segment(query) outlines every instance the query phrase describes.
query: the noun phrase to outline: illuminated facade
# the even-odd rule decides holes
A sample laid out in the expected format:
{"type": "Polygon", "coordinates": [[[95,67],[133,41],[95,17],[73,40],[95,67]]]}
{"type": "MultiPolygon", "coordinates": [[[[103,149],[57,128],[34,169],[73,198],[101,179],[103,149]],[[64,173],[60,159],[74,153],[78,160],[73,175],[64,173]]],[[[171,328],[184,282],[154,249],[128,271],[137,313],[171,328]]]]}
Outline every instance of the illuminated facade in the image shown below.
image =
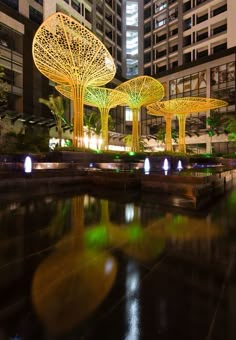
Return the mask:
{"type": "MultiPolygon", "coordinates": [[[[230,105],[217,110],[222,114],[231,116],[235,114],[235,79],[236,39],[234,32],[234,24],[236,8],[236,2],[232,0],[184,0],[180,1],[172,0],[144,0],[144,73],[156,77],[166,88],[166,100],[190,96],[197,96],[215,98],[227,101],[230,105]]],[[[233,150],[233,144],[228,142],[223,126],[218,126],[215,134],[212,138],[208,135],[209,127],[206,120],[210,115],[210,111],[190,114],[186,121],[186,138],[187,148],[197,152],[210,151],[211,140],[213,144],[213,149],[217,152],[228,152],[233,150]]],[[[142,126],[142,135],[152,135],[157,133],[159,128],[165,123],[163,118],[143,117],[142,126]]],[[[172,129],[178,129],[178,122],[176,118],[172,122],[172,129]]]]}
{"type": "MultiPolygon", "coordinates": [[[[38,97],[46,98],[50,92],[49,86],[33,66],[32,58],[28,52],[32,43],[33,35],[42,20],[57,11],[68,13],[94,32],[97,37],[103,42],[113,57],[117,70],[115,78],[109,86],[116,87],[120,82],[138,75],[149,75],[159,79],[166,89],[165,100],[189,96],[198,96],[222,99],[230,103],[227,108],[223,108],[219,111],[230,115],[235,114],[235,80],[236,36],[234,32],[234,20],[236,9],[236,0],[122,0],[54,0],[50,1],[0,0],[0,20],[1,24],[0,37],[1,62],[6,69],[6,78],[10,85],[9,108],[18,112],[24,112],[29,115],[42,114],[46,109],[38,103],[38,97]]],[[[200,112],[188,117],[186,123],[186,142],[188,148],[198,152],[209,150],[210,142],[206,120],[210,113],[200,112]]],[[[157,133],[158,129],[164,122],[164,118],[159,118],[148,115],[143,109],[140,115],[140,135],[149,137],[157,133]]],[[[111,110],[117,133],[130,134],[132,130],[132,115],[129,109],[124,112],[118,108],[111,110]]],[[[232,146],[228,141],[221,126],[218,130],[220,136],[214,135],[212,140],[215,151],[224,152],[230,151],[232,146]]],[[[178,127],[177,119],[172,122],[173,128],[178,127]]]]}

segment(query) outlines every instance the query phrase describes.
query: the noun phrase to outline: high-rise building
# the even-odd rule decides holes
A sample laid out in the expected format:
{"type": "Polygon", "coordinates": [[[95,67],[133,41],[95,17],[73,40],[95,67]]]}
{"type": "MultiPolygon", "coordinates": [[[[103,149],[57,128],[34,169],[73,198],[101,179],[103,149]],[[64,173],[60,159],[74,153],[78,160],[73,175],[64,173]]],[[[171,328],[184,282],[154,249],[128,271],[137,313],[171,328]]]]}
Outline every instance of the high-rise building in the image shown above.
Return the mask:
{"type": "MultiPolygon", "coordinates": [[[[47,80],[37,71],[32,60],[31,49],[33,36],[40,23],[50,15],[58,11],[63,12],[71,16],[93,31],[106,46],[112,55],[116,64],[117,72],[115,79],[108,86],[114,87],[121,81],[139,75],[150,75],[161,81],[166,89],[164,100],[180,97],[193,96],[211,97],[225,100],[230,104],[225,108],[217,110],[225,115],[235,115],[235,78],[236,36],[234,32],[234,18],[236,11],[236,0],[230,0],[84,0],[37,0],[33,1],[25,0],[0,0],[0,62],[5,69],[6,78],[9,84],[9,109],[18,112],[23,112],[30,115],[41,114],[45,108],[37,102],[39,97],[47,97],[50,91],[50,87],[47,80]]],[[[199,151],[210,150],[211,141],[216,151],[223,152],[227,151],[231,146],[222,128],[218,127],[214,136],[208,136],[207,118],[211,113],[200,112],[187,117],[187,147],[199,151]]],[[[148,115],[143,108],[140,118],[140,132],[142,136],[150,136],[155,135],[160,127],[164,125],[164,119],[148,115]]],[[[114,109],[112,113],[115,120],[116,131],[122,133],[131,133],[131,118],[128,117],[129,113],[114,109]]],[[[173,129],[178,127],[177,121],[173,120],[173,129]]],[[[156,149],[155,141],[152,149],[156,149]]]]}
{"type": "MultiPolygon", "coordinates": [[[[144,0],[144,74],[156,77],[165,85],[166,93],[165,99],[171,99],[179,97],[196,96],[211,97],[225,100],[230,104],[225,108],[217,110],[224,115],[235,115],[235,81],[236,37],[234,33],[235,26],[234,19],[236,11],[236,2],[232,0],[144,0]]],[[[232,145],[228,141],[227,137],[219,125],[212,137],[207,134],[208,127],[206,119],[210,114],[200,113],[189,116],[187,120],[187,137],[186,141],[189,148],[199,152],[206,150],[210,152],[211,142],[216,152],[227,152],[232,145]]],[[[146,122],[142,121],[142,133],[146,135],[156,133],[163,122],[163,118],[154,118],[146,115],[146,122]]],[[[173,129],[178,124],[173,121],[173,129]]]]}

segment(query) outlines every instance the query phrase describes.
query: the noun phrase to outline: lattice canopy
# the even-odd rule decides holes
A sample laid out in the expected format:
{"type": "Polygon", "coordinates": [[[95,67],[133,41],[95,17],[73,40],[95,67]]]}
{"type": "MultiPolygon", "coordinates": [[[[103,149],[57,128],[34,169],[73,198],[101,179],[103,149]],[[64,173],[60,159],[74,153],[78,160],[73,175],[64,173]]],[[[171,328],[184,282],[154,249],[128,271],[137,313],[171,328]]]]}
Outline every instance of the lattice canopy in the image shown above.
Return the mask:
{"type": "Polygon", "coordinates": [[[132,135],[131,150],[137,152],[135,151],[139,151],[139,130],[138,115],[140,107],[157,101],[162,99],[164,95],[164,88],[162,84],[157,80],[151,77],[147,76],[140,76],[127,81],[123,83],[116,87],[116,89],[127,94],[129,99],[127,105],[131,108],[133,116],[132,127],[132,135]]]}
{"type": "Polygon", "coordinates": [[[90,87],[86,89],[85,96],[85,104],[98,107],[101,115],[102,142],[102,148],[103,150],[108,148],[108,125],[109,113],[110,109],[118,105],[124,105],[128,102],[128,97],[125,93],[118,91],[114,89],[97,87],[90,87]]]}
{"type": "Polygon", "coordinates": [[[73,144],[76,146],[83,146],[83,101],[85,88],[90,85],[93,86],[100,86],[105,84],[112,80],[116,71],[115,65],[112,57],[109,52],[100,40],[91,32],[77,21],[62,13],[57,12],[44,21],[37,31],[33,40],[33,44],[32,49],[34,62],[39,71],[51,80],[57,83],[69,85],[72,90],[72,97],[74,101],[74,129],[73,144]]]}
{"type": "Polygon", "coordinates": [[[212,98],[196,97],[184,97],[182,98],[178,98],[165,101],[156,102],[147,106],[148,113],[157,115],[174,114],[188,114],[196,112],[200,112],[208,110],[226,106],[227,102],[220,100],[212,98]]]}

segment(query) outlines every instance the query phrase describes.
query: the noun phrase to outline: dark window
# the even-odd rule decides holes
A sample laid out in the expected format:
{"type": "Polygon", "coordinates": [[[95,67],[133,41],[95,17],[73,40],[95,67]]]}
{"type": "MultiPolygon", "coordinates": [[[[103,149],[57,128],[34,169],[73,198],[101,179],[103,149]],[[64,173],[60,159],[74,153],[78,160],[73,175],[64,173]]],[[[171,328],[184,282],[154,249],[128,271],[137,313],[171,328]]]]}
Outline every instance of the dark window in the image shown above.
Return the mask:
{"type": "Polygon", "coordinates": [[[41,5],[43,5],[43,0],[34,0],[41,5]]]}
{"type": "Polygon", "coordinates": [[[192,62],[191,61],[191,52],[187,52],[189,53],[184,54],[184,63],[192,62]]]}
{"type": "Polygon", "coordinates": [[[205,33],[201,33],[197,35],[197,41],[200,41],[205,39],[208,38],[208,32],[203,32],[205,33]]]}
{"type": "Polygon", "coordinates": [[[191,35],[187,35],[189,36],[184,37],[184,46],[187,46],[191,44],[191,35]]]}
{"type": "Polygon", "coordinates": [[[122,61],[122,57],[121,52],[120,50],[117,50],[117,60],[121,62],[122,61]]]}
{"type": "Polygon", "coordinates": [[[157,53],[157,58],[160,58],[166,55],[167,51],[165,50],[163,50],[157,53]]]}
{"type": "Polygon", "coordinates": [[[30,6],[29,7],[29,16],[31,20],[39,24],[41,24],[43,20],[43,16],[41,12],[38,11],[34,8],[30,6]]]}
{"type": "Polygon", "coordinates": [[[79,13],[81,13],[81,4],[75,0],[72,0],[71,2],[71,6],[79,13]]]}
{"type": "Polygon", "coordinates": [[[151,52],[148,52],[144,54],[144,62],[146,63],[151,61],[151,52]]]}
{"type": "Polygon", "coordinates": [[[212,15],[213,16],[219,15],[219,14],[224,12],[227,11],[227,4],[226,4],[222,6],[217,8],[218,9],[213,10],[212,15]]]}
{"type": "Polygon", "coordinates": [[[121,7],[118,3],[117,5],[117,13],[120,17],[121,15],[121,7]]]}
{"type": "Polygon", "coordinates": [[[152,38],[149,37],[145,38],[144,43],[144,48],[147,48],[151,46],[151,39],[152,38]]]}
{"type": "Polygon", "coordinates": [[[196,3],[198,5],[199,5],[207,1],[208,0],[197,0],[196,3]]]}
{"type": "Polygon", "coordinates": [[[222,25],[213,29],[213,35],[214,35],[218,34],[227,30],[227,24],[223,24],[225,25],[222,25]]]}
{"type": "Polygon", "coordinates": [[[3,0],[1,1],[10,7],[16,10],[18,10],[18,0],[3,0]]]}
{"type": "Polygon", "coordinates": [[[151,75],[151,67],[150,66],[146,68],[144,68],[144,74],[147,75],[151,75]]]}
{"type": "Polygon", "coordinates": [[[170,31],[170,36],[174,36],[174,35],[178,34],[178,28],[176,28],[170,31]]]}
{"type": "Polygon", "coordinates": [[[112,14],[108,13],[105,13],[105,17],[112,25],[112,14]]]}
{"type": "Polygon", "coordinates": [[[121,47],[121,36],[117,34],[117,45],[121,47]]]}
{"type": "Polygon", "coordinates": [[[117,20],[117,28],[121,33],[121,28],[122,30],[121,26],[122,28],[121,24],[121,21],[119,20],[117,20]]]}
{"type": "Polygon", "coordinates": [[[178,61],[174,61],[171,65],[172,68],[174,68],[178,66],[178,61]]]}
{"type": "Polygon", "coordinates": [[[183,4],[183,12],[185,12],[191,9],[191,0],[189,0],[189,1],[183,4]]]}
{"type": "Polygon", "coordinates": [[[228,49],[227,48],[227,43],[222,43],[224,44],[221,44],[217,46],[216,45],[213,49],[213,53],[214,53],[228,49]]]}
{"type": "Polygon", "coordinates": [[[204,51],[197,52],[197,59],[203,58],[207,56],[208,56],[208,50],[202,50],[204,51]]]}
{"type": "Polygon", "coordinates": [[[162,72],[166,71],[166,65],[165,65],[158,67],[158,71],[157,69],[158,72],[162,72]]]}
{"type": "Polygon", "coordinates": [[[191,18],[187,18],[189,19],[184,20],[184,28],[183,26],[184,31],[190,29],[192,26],[191,22],[191,18]]]}
{"type": "Polygon", "coordinates": [[[208,13],[205,14],[201,16],[197,17],[197,24],[198,24],[204,21],[208,20],[208,13]]]}
{"type": "Polygon", "coordinates": [[[166,34],[161,34],[163,35],[157,36],[157,42],[159,42],[164,40],[168,37],[167,36],[166,34]]]}
{"type": "Polygon", "coordinates": [[[177,44],[169,47],[169,51],[170,53],[174,52],[178,50],[178,45],[177,44]]]}
{"type": "Polygon", "coordinates": [[[151,7],[148,7],[148,8],[144,10],[144,19],[146,19],[150,17],[151,15],[151,7]]]}
{"type": "Polygon", "coordinates": [[[144,26],[144,34],[149,33],[151,30],[151,22],[147,22],[149,23],[145,23],[144,26]]]}
{"type": "Polygon", "coordinates": [[[85,10],[85,19],[89,22],[91,22],[91,14],[87,9],[86,7],[85,10]]]}
{"type": "Polygon", "coordinates": [[[96,5],[96,9],[102,16],[103,14],[103,8],[97,4],[96,5]]]}

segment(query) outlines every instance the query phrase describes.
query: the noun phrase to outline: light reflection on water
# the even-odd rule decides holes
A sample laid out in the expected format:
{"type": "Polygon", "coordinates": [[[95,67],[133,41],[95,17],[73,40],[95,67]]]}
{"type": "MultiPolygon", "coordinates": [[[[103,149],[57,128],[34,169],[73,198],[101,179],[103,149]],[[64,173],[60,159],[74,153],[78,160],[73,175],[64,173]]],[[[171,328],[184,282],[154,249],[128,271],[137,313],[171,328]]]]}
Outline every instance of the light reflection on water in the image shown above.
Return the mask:
{"type": "MultiPolygon", "coordinates": [[[[124,332],[124,339],[140,339],[142,330],[141,304],[141,278],[140,265],[150,269],[166,256],[178,252],[187,257],[194,257],[196,261],[215,262],[219,261],[219,266],[226,262],[231,250],[235,248],[236,189],[203,213],[186,212],[161,206],[152,202],[108,200],[85,195],[64,198],[47,196],[42,199],[19,202],[2,203],[0,209],[0,330],[7,338],[25,331],[19,327],[22,316],[21,307],[11,313],[3,314],[6,309],[25,295],[32,297],[32,306],[27,304],[28,314],[33,315],[29,322],[49,334],[63,336],[72,329],[79,328],[81,324],[98,312],[106,304],[112,308],[115,302],[109,298],[114,292],[121,273],[120,256],[125,260],[125,285],[122,293],[126,300],[125,317],[127,322],[124,332]],[[11,288],[16,285],[27,287],[17,295],[12,297],[11,288]]],[[[163,329],[167,329],[167,302],[163,299],[165,308],[159,319],[163,329]]]]}

